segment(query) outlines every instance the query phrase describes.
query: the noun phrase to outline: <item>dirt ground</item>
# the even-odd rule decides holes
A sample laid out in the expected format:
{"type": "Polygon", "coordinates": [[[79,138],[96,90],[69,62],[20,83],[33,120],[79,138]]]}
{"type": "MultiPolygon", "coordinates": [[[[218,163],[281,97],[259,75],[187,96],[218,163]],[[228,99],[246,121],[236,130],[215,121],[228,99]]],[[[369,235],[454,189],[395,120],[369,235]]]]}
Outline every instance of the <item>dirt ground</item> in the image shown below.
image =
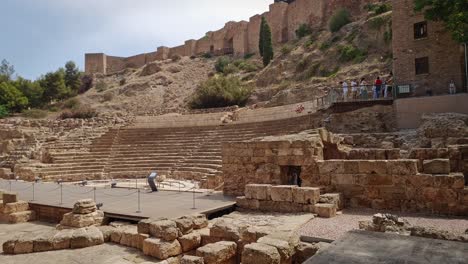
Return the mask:
{"type": "Polygon", "coordinates": [[[451,232],[462,234],[468,229],[468,219],[466,219],[455,217],[449,218],[442,216],[430,216],[422,214],[378,211],[370,209],[346,209],[335,218],[314,218],[298,230],[301,235],[332,240],[336,240],[344,236],[346,232],[359,228],[359,221],[372,220],[372,215],[379,213],[389,213],[397,215],[407,220],[411,225],[416,226],[430,227],[451,232]]]}

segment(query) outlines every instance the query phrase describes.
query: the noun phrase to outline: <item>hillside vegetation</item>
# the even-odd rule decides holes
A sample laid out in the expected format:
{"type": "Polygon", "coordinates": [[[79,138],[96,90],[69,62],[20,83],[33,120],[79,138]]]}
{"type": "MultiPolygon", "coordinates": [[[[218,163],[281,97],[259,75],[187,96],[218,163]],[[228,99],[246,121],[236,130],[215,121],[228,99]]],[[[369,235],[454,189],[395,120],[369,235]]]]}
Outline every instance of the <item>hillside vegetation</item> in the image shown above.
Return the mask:
{"type": "MultiPolygon", "coordinates": [[[[65,76],[67,72],[61,69],[55,73],[48,74],[35,83],[53,88],[42,90],[39,100],[31,95],[27,103],[20,95],[8,105],[0,103],[0,118],[13,111],[23,111],[24,117],[41,118],[45,116],[67,118],[87,118],[100,114],[123,115],[156,115],[168,113],[183,113],[196,109],[240,105],[275,106],[312,100],[327,93],[329,89],[338,87],[338,83],[343,80],[349,81],[365,78],[370,82],[378,76],[384,76],[390,74],[392,62],[391,43],[392,39],[391,22],[391,6],[385,4],[369,5],[360,17],[351,17],[345,9],[337,10],[330,20],[326,29],[314,30],[304,23],[296,31],[297,39],[274,47],[272,60],[267,62],[257,54],[248,54],[241,58],[235,58],[228,56],[214,57],[208,54],[183,58],[176,56],[164,61],[156,61],[139,68],[129,68],[120,72],[106,75],[95,75],[92,79],[77,72],[71,77],[80,78],[80,83],[72,83],[73,79],[53,79],[61,74],[65,76]],[[42,110],[25,110],[30,107],[42,110]],[[56,112],[51,115],[51,110],[56,112]]],[[[12,90],[10,86],[2,85],[4,90],[12,90]]],[[[10,97],[16,95],[11,92],[10,97]]]]}

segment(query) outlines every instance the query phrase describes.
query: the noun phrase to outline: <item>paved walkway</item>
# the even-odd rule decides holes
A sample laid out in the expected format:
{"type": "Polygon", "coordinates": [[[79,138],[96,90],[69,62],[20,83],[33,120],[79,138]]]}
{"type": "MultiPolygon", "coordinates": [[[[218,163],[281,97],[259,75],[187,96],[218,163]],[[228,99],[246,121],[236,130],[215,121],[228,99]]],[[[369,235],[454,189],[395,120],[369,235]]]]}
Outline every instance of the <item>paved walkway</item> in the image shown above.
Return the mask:
{"type": "Polygon", "coordinates": [[[328,247],[304,263],[309,264],[392,264],[408,263],[415,264],[441,264],[445,263],[458,264],[466,264],[468,259],[468,243],[457,242],[423,238],[397,235],[384,233],[361,231],[351,231],[338,241],[328,247]]]}
{"type": "Polygon", "coordinates": [[[165,217],[172,218],[194,213],[199,213],[230,205],[234,203],[234,198],[224,196],[221,192],[209,195],[205,193],[179,192],[173,191],[163,191],[155,193],[150,193],[133,189],[110,188],[104,189],[97,188],[96,190],[90,187],[83,187],[68,185],[59,185],[55,183],[35,183],[33,189],[33,183],[27,182],[0,180],[0,189],[19,193],[19,199],[36,203],[71,208],[77,200],[89,198],[95,199],[97,203],[104,203],[101,209],[107,213],[120,214],[143,217],[165,217]]]}

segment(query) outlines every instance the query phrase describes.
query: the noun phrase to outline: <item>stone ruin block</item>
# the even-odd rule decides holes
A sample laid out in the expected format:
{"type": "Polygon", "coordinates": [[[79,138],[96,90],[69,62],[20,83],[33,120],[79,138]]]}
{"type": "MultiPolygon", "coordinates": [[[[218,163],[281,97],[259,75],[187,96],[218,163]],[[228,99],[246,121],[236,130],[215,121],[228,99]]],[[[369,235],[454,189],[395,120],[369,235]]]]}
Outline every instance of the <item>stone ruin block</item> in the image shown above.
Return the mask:
{"type": "Polygon", "coordinates": [[[324,161],[319,161],[317,162],[320,175],[321,174],[343,174],[345,173],[344,164],[344,160],[326,160],[324,161]]]}
{"type": "Polygon", "coordinates": [[[416,175],[418,172],[417,164],[417,160],[405,160],[402,159],[398,160],[389,160],[388,163],[388,174],[395,175],[410,175],[408,176],[416,175]]]}
{"type": "Polygon", "coordinates": [[[168,241],[164,241],[158,238],[148,238],[143,241],[143,253],[146,255],[158,258],[158,259],[163,260],[182,254],[182,248],[178,240],[173,240],[172,242],[168,241]]]}
{"type": "Polygon", "coordinates": [[[295,203],[304,204],[314,204],[318,202],[320,198],[320,188],[306,187],[302,187],[298,188],[294,188],[292,191],[293,196],[293,200],[295,203]]]}
{"type": "Polygon", "coordinates": [[[88,214],[75,214],[72,212],[64,214],[61,222],[59,228],[64,227],[68,227],[79,228],[91,226],[98,226],[102,224],[104,217],[104,213],[101,211],[95,211],[95,212],[88,214]]]}
{"type": "Polygon", "coordinates": [[[240,232],[238,227],[233,225],[227,221],[223,219],[218,219],[213,225],[210,229],[210,236],[213,237],[219,238],[223,240],[232,241],[238,241],[240,238],[240,232]]]}
{"type": "Polygon", "coordinates": [[[317,213],[319,217],[326,218],[332,218],[336,216],[337,209],[335,205],[336,204],[326,204],[318,203],[320,204],[316,204],[315,207],[317,213]]]}
{"type": "Polygon", "coordinates": [[[435,159],[431,160],[424,160],[423,163],[423,169],[425,173],[434,174],[449,174],[450,172],[450,163],[449,159],[435,159]]]}
{"type": "Polygon", "coordinates": [[[194,233],[187,234],[182,236],[178,238],[179,243],[180,242],[182,249],[183,252],[188,252],[197,248],[201,245],[201,236],[199,233],[193,232],[194,233]]]}
{"type": "Polygon", "coordinates": [[[461,173],[451,173],[453,174],[445,175],[436,175],[433,177],[434,181],[434,187],[437,188],[457,189],[459,190],[464,189],[465,185],[465,179],[463,174],[461,173]]]}
{"type": "Polygon", "coordinates": [[[183,216],[174,220],[175,224],[176,222],[177,227],[182,234],[188,234],[192,232],[193,230],[194,224],[193,217],[191,216],[183,216]]]}
{"type": "Polygon", "coordinates": [[[73,208],[72,211],[75,214],[89,214],[94,212],[97,211],[97,207],[95,201],[94,201],[91,199],[81,199],[83,200],[79,200],[75,203],[73,208]]]}
{"type": "Polygon", "coordinates": [[[266,200],[270,200],[270,191],[271,185],[265,184],[250,184],[245,186],[245,196],[247,199],[266,200]]]}
{"type": "Polygon", "coordinates": [[[240,197],[237,197],[236,200],[236,204],[239,208],[251,210],[258,210],[260,206],[260,201],[255,199],[248,199],[244,196],[240,197]]]}
{"type": "Polygon", "coordinates": [[[277,202],[292,202],[293,200],[293,188],[297,188],[295,186],[283,185],[279,185],[277,186],[272,186],[271,189],[271,200],[277,202]]]}
{"type": "Polygon", "coordinates": [[[207,215],[201,214],[194,214],[193,216],[192,214],[193,220],[193,228],[196,230],[206,228],[208,225],[208,220],[206,216],[207,215]]]}
{"type": "Polygon", "coordinates": [[[137,227],[133,226],[129,226],[122,230],[120,241],[119,243],[124,246],[140,249],[142,249],[143,245],[143,241],[148,238],[149,238],[149,234],[144,234],[138,233],[137,227]]]}
{"type": "Polygon", "coordinates": [[[258,243],[251,243],[253,244],[246,245],[242,253],[242,264],[281,264],[281,257],[278,251],[274,246],[258,243]]]}
{"type": "Polygon", "coordinates": [[[248,243],[252,243],[255,242],[262,237],[266,236],[272,231],[265,227],[255,226],[251,226],[246,228],[242,228],[240,232],[241,234],[241,240],[248,243]]]}
{"type": "Polygon", "coordinates": [[[322,250],[331,245],[328,243],[321,242],[313,244],[309,243],[301,242],[298,246],[296,250],[296,253],[293,258],[293,263],[303,263],[316,254],[320,250],[322,250]]]}
{"type": "Polygon", "coordinates": [[[181,258],[181,260],[180,264],[204,264],[204,259],[201,257],[185,255],[181,258]]]}
{"type": "Polygon", "coordinates": [[[275,247],[279,253],[281,258],[281,263],[291,263],[293,255],[295,254],[295,247],[286,241],[281,239],[278,239],[270,236],[266,236],[261,238],[256,242],[263,244],[264,244],[275,247]]]}
{"type": "Polygon", "coordinates": [[[3,209],[3,213],[5,214],[9,214],[26,211],[29,210],[29,203],[24,201],[17,201],[19,202],[15,202],[4,204],[3,209]]]}
{"type": "Polygon", "coordinates": [[[321,195],[320,196],[319,202],[321,203],[330,204],[334,204],[338,210],[340,210],[344,209],[344,198],[342,193],[329,193],[321,195]]]}
{"type": "Polygon", "coordinates": [[[177,239],[181,234],[179,230],[175,221],[169,220],[159,220],[161,221],[157,221],[150,223],[150,235],[157,238],[160,238],[166,241],[172,241],[177,239]]]}
{"type": "Polygon", "coordinates": [[[292,213],[304,212],[304,204],[302,204],[291,202],[287,202],[267,201],[259,201],[260,206],[259,207],[261,211],[271,212],[292,213]]]}
{"type": "Polygon", "coordinates": [[[82,248],[89,247],[102,244],[104,243],[104,239],[103,235],[97,227],[85,227],[87,228],[83,228],[75,230],[72,235],[70,242],[70,248],[74,249],[78,248],[82,248]]]}
{"type": "Polygon", "coordinates": [[[384,175],[388,174],[388,168],[387,170],[388,163],[387,161],[379,160],[362,160],[364,161],[359,161],[359,173],[362,174],[375,174],[384,175]]]}
{"type": "Polygon", "coordinates": [[[27,210],[28,211],[24,211],[13,213],[9,215],[8,216],[8,222],[12,224],[23,223],[25,223],[31,221],[35,221],[36,219],[36,215],[35,211],[27,210]]]}
{"type": "Polygon", "coordinates": [[[198,257],[202,257],[204,259],[204,263],[207,264],[231,263],[236,263],[236,259],[237,245],[235,242],[222,241],[215,243],[206,245],[197,249],[196,254],[198,257]]]}
{"type": "Polygon", "coordinates": [[[8,192],[4,192],[2,196],[3,198],[3,204],[5,205],[10,203],[14,203],[18,202],[17,194],[15,193],[8,192]]]}

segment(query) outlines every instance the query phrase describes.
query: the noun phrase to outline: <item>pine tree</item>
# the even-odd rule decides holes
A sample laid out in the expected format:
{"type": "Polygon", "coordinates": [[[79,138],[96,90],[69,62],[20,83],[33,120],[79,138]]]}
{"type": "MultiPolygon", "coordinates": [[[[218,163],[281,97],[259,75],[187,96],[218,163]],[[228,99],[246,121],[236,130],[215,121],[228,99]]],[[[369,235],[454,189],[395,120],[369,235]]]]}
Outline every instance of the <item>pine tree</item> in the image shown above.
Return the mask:
{"type": "Polygon", "coordinates": [[[259,50],[260,56],[264,57],[263,56],[264,44],[264,32],[265,26],[267,23],[267,22],[265,18],[266,17],[262,17],[261,21],[259,37],[259,50]]]}
{"type": "Polygon", "coordinates": [[[272,36],[271,29],[267,22],[265,20],[265,24],[263,30],[263,62],[264,66],[267,66],[273,58],[274,54],[272,42],[272,36]]]}

